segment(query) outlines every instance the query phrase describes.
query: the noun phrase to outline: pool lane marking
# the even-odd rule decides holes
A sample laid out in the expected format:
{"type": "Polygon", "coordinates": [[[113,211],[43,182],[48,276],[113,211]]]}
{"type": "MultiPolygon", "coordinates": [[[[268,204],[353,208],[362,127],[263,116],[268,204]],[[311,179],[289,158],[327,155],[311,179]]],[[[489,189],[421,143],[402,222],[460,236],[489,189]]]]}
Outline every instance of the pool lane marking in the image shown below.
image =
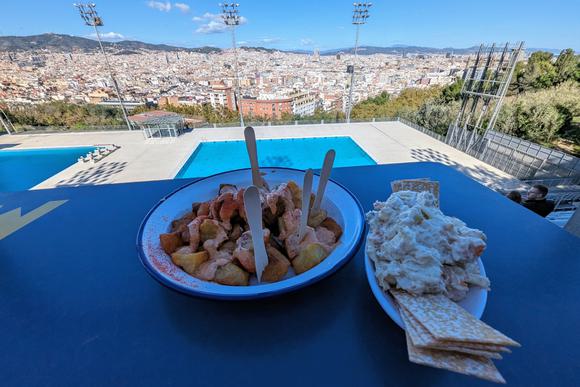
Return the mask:
{"type": "Polygon", "coordinates": [[[24,215],[22,215],[21,207],[12,210],[0,215],[0,240],[3,239],[52,211],[67,202],[69,200],[60,200],[56,201],[50,201],[33,210],[32,210],[24,215]]]}

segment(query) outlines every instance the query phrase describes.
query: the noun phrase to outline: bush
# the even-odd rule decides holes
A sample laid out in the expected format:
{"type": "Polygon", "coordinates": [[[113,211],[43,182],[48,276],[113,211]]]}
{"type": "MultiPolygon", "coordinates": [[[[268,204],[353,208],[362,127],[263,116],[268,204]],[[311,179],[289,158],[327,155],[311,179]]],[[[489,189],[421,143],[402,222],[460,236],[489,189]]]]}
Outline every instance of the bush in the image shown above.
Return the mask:
{"type": "Polygon", "coordinates": [[[416,114],[416,123],[437,133],[444,135],[446,135],[449,125],[454,122],[458,113],[459,107],[458,103],[452,103],[446,104],[433,101],[428,101],[420,107],[416,114]]]}
{"type": "Polygon", "coordinates": [[[573,117],[580,115],[580,85],[571,80],[558,86],[548,89],[525,93],[519,96],[508,98],[498,118],[497,127],[502,130],[515,135],[527,138],[540,143],[548,143],[553,141],[557,135],[570,127],[573,117]]]}

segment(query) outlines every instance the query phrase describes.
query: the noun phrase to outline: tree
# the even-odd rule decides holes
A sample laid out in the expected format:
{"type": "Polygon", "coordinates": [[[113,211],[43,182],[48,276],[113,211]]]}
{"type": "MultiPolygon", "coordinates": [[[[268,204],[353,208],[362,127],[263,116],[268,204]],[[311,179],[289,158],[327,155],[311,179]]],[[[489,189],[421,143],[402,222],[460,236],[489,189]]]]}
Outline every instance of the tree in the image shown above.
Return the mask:
{"type": "Polygon", "coordinates": [[[449,127],[454,121],[459,111],[459,104],[454,101],[451,103],[443,103],[435,101],[428,101],[422,105],[416,113],[415,118],[415,122],[420,125],[434,131],[445,136],[449,127]]]}
{"type": "Polygon", "coordinates": [[[556,69],[552,63],[553,54],[548,52],[538,51],[531,54],[529,59],[522,79],[524,91],[532,89],[542,89],[550,87],[555,84],[557,77],[556,69]]]}
{"type": "Polygon", "coordinates": [[[556,60],[554,65],[556,73],[556,82],[561,83],[566,81],[571,80],[576,78],[576,74],[579,70],[580,61],[577,59],[579,58],[574,55],[574,51],[569,48],[562,51],[556,60]]]}
{"type": "Polygon", "coordinates": [[[458,79],[451,84],[446,86],[442,89],[440,98],[438,99],[443,103],[450,103],[454,101],[458,101],[460,98],[461,91],[464,83],[463,79],[458,79]]]}
{"type": "Polygon", "coordinates": [[[566,130],[571,127],[573,118],[580,115],[580,85],[572,80],[549,89],[526,93],[516,97],[510,97],[506,102],[498,119],[497,126],[502,130],[514,135],[530,139],[537,142],[549,145],[556,137],[566,130]]]}

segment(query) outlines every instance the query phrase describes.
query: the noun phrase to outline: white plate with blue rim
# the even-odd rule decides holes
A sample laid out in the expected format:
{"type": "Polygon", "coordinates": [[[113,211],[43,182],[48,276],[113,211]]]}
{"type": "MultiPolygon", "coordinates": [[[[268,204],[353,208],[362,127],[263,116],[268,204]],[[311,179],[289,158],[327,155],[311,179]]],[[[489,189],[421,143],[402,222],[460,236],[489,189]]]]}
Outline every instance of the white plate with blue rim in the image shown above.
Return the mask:
{"type": "MultiPolygon", "coordinates": [[[[296,276],[291,269],[283,280],[273,283],[259,283],[251,280],[249,286],[229,286],[201,280],[189,275],[171,261],[171,257],[164,252],[160,244],[159,235],[169,232],[172,221],[182,216],[191,209],[192,202],[203,202],[216,197],[220,184],[232,184],[240,188],[248,187],[252,182],[251,169],[242,169],[222,173],[198,180],[182,187],[160,200],[150,211],[141,224],[137,239],[137,247],[139,258],[149,274],[162,284],[170,288],[189,295],[212,299],[233,300],[264,298],[290,292],[310,285],[334,273],[346,264],[356,253],[360,244],[365,226],[362,207],[354,195],[342,185],[330,179],[327,184],[324,198],[320,206],[343,228],[343,233],[336,248],[318,265],[296,276]]],[[[305,171],[285,168],[260,168],[270,188],[292,180],[301,185],[305,171]]],[[[314,175],[313,186],[317,187],[319,176],[314,175]]]]}
{"type": "MultiPolygon", "coordinates": [[[[375,274],[375,267],[374,263],[367,254],[366,249],[366,242],[364,247],[365,271],[371,290],[380,306],[397,325],[405,330],[405,325],[400,315],[396,301],[388,292],[384,291],[378,283],[375,274]]],[[[465,298],[457,303],[476,318],[480,319],[484,312],[487,300],[487,290],[479,287],[473,286],[469,290],[465,298]]],[[[482,261],[478,257],[478,265],[481,273],[484,277],[486,274],[482,261]]]]}

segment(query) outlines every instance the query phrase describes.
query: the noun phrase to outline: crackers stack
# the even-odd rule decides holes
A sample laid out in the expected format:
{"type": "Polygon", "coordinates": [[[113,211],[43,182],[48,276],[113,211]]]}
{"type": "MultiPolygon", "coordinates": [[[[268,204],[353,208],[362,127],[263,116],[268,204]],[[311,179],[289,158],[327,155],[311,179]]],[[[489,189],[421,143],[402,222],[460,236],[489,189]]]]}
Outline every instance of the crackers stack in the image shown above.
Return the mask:
{"type": "Polygon", "coordinates": [[[418,179],[408,179],[398,180],[391,182],[391,188],[393,192],[406,191],[421,192],[426,191],[432,193],[435,199],[436,206],[439,206],[440,186],[439,182],[435,181],[431,181],[427,178],[422,178],[418,179]]]}
{"type": "Polygon", "coordinates": [[[520,344],[474,317],[457,304],[442,295],[431,295],[415,296],[401,290],[390,290],[399,306],[399,310],[406,327],[406,332],[409,360],[415,363],[448,370],[477,377],[497,383],[505,383],[504,379],[495,366],[491,359],[502,359],[501,353],[507,353],[511,352],[507,347],[519,347],[520,344]]]}

